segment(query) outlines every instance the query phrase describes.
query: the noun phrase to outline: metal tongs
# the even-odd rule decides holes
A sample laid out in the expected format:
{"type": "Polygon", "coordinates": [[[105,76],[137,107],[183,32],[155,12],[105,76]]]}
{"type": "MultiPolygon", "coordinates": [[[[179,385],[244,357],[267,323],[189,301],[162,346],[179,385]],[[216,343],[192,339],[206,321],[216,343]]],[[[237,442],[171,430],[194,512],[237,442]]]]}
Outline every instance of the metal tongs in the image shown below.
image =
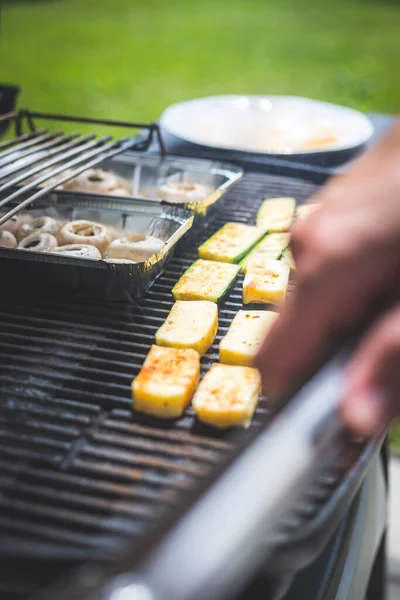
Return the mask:
{"type": "Polygon", "coordinates": [[[157,540],[144,540],[139,561],[131,555],[126,555],[117,568],[101,575],[101,582],[88,570],[73,587],[57,597],[61,599],[122,600],[223,600],[244,581],[248,572],[253,570],[268,558],[274,547],[275,534],[282,520],[305,494],[316,472],[337,459],[342,448],[341,441],[346,433],[339,416],[339,405],[343,390],[345,366],[351,350],[347,348],[332,358],[294,394],[287,397],[285,405],[268,425],[238,453],[204,493],[194,502],[188,503],[188,509],[177,521],[163,532],[156,533],[157,540]]]}

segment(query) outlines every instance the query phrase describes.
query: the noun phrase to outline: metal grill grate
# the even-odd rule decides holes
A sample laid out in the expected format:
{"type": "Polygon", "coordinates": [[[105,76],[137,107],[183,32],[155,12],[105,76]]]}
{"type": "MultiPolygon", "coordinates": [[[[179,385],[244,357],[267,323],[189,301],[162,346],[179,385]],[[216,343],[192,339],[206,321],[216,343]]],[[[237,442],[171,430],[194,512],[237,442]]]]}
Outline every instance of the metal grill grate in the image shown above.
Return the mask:
{"type": "MultiPolygon", "coordinates": [[[[94,552],[108,552],[128,538],[139,538],[146,534],[178,496],[223,456],[231,443],[226,434],[214,431],[197,423],[190,407],[178,422],[164,423],[131,413],[130,407],[130,382],[139,370],[153,340],[155,332],[165,319],[172,305],[171,287],[196,257],[196,246],[228,220],[253,223],[258,204],[267,196],[292,195],[299,201],[305,200],[315,188],[312,184],[288,178],[250,174],[226,196],[224,210],[210,223],[178,251],[164,275],[158,279],[146,297],[134,304],[126,305],[65,297],[47,297],[28,289],[24,298],[5,291],[0,301],[0,457],[0,535],[4,541],[0,546],[3,552],[29,556],[76,557],[90,556],[94,552]]],[[[214,344],[202,361],[203,374],[218,358],[218,345],[234,315],[241,306],[241,277],[220,307],[219,330],[214,344]]],[[[254,420],[268,409],[261,401],[254,420]]]]}
{"type": "Polygon", "coordinates": [[[14,124],[16,137],[0,144],[0,208],[7,206],[9,211],[0,215],[0,225],[36,200],[45,196],[56,188],[79,175],[88,169],[96,166],[128,150],[146,151],[156,137],[162,155],[165,151],[158,124],[154,123],[148,124],[119,122],[100,119],[74,117],[44,113],[36,113],[26,110],[22,110],[17,113],[11,113],[0,116],[0,125],[14,124]],[[36,130],[34,121],[36,118],[47,121],[86,123],[143,130],[147,133],[139,138],[130,137],[114,140],[112,134],[100,138],[94,134],[82,135],[77,132],[66,134],[61,130],[50,132],[45,129],[36,130]],[[28,128],[28,133],[23,133],[24,126],[28,128]]]}

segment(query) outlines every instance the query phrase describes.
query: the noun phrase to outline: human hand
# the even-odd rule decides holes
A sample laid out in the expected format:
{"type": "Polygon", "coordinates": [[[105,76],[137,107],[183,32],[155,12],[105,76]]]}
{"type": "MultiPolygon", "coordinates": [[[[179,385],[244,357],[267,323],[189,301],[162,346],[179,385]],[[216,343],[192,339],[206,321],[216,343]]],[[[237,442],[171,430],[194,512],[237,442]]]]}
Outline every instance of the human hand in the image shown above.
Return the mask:
{"type": "Polygon", "coordinates": [[[336,176],[312,200],[322,205],[305,220],[294,225],[292,233],[292,249],[296,267],[296,285],[264,343],[256,360],[266,390],[277,394],[321,352],[330,336],[339,331],[346,332],[363,316],[374,301],[382,301],[391,308],[380,313],[369,329],[364,334],[347,367],[345,392],[341,407],[341,414],[346,424],[357,434],[368,436],[400,412],[400,118],[390,133],[373,149],[364,154],[347,173],[336,176]]]}

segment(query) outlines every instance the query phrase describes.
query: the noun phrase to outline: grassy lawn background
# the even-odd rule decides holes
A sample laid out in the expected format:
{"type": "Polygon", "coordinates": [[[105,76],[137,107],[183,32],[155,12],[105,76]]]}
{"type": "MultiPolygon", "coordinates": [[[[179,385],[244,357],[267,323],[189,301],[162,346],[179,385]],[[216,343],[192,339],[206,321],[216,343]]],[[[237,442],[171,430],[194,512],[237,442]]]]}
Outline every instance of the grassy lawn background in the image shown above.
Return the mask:
{"type": "MultiPolygon", "coordinates": [[[[134,120],[154,120],[168,104],[187,98],[224,93],[287,94],[302,95],[344,104],[367,111],[394,113],[400,108],[400,5],[397,1],[370,0],[34,0],[1,0],[0,81],[19,84],[23,89],[20,103],[33,109],[134,120]]],[[[393,431],[394,443],[400,448],[400,429],[393,431]]]]}
{"type": "Polygon", "coordinates": [[[155,119],[167,105],[186,98],[221,93],[274,93],[303,95],[344,104],[370,111],[393,112],[400,106],[400,79],[398,75],[400,52],[400,4],[376,0],[174,0],[2,0],[2,12],[0,46],[0,80],[18,83],[23,89],[21,104],[37,109],[64,111],[69,113],[130,119],[155,119]]]}

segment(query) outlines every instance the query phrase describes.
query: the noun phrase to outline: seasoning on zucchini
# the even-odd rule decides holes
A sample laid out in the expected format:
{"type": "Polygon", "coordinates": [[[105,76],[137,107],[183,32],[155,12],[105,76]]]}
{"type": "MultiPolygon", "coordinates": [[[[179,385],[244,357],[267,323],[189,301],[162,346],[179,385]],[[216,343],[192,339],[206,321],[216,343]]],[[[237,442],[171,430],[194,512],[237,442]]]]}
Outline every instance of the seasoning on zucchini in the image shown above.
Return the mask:
{"type": "Polygon", "coordinates": [[[239,265],[197,259],[186,271],[172,289],[172,294],[176,300],[208,300],[214,302],[218,302],[228,290],[232,284],[240,269],[239,265]]]}
{"type": "Polygon", "coordinates": [[[193,407],[199,420],[210,425],[223,429],[236,426],[247,427],[250,423],[256,407],[261,389],[261,381],[259,372],[256,368],[217,364],[212,366],[200,383],[193,398],[193,407]]]}
{"type": "Polygon", "coordinates": [[[210,260],[222,262],[235,263],[245,256],[250,249],[263,237],[264,233],[257,227],[240,223],[226,223],[223,227],[202,244],[198,249],[199,257],[206,260],[210,260]]]}
{"type": "Polygon", "coordinates": [[[249,260],[243,285],[243,304],[256,303],[264,303],[279,304],[283,302],[287,292],[290,268],[281,261],[269,259],[256,259],[249,260]]]}
{"type": "Polygon", "coordinates": [[[218,328],[218,307],[214,302],[206,301],[177,301],[173,306],[166,320],[156,333],[155,337],[157,345],[180,348],[191,348],[197,351],[201,355],[205,354],[214,341],[218,328]]]}
{"type": "Polygon", "coordinates": [[[219,346],[220,360],[221,363],[232,365],[251,366],[256,355],[268,331],[279,314],[272,311],[251,311],[239,310],[232,322],[226,335],[221,341],[219,346]]]}
{"type": "Polygon", "coordinates": [[[145,413],[162,418],[175,418],[180,417],[190,401],[199,380],[200,366],[200,357],[198,353],[191,349],[164,348],[153,345],[138,375],[132,382],[132,391],[133,407],[136,411],[145,413]]]}
{"type": "Polygon", "coordinates": [[[249,259],[254,257],[275,259],[275,260],[279,259],[284,251],[288,246],[290,242],[290,233],[273,233],[265,236],[251,251],[248,255],[244,257],[240,263],[241,270],[245,272],[247,263],[249,259]]]}
{"type": "Polygon", "coordinates": [[[266,232],[282,232],[287,230],[291,226],[293,219],[296,205],[294,198],[274,198],[265,200],[261,205],[258,211],[256,221],[256,225],[261,228],[266,232]]]}

